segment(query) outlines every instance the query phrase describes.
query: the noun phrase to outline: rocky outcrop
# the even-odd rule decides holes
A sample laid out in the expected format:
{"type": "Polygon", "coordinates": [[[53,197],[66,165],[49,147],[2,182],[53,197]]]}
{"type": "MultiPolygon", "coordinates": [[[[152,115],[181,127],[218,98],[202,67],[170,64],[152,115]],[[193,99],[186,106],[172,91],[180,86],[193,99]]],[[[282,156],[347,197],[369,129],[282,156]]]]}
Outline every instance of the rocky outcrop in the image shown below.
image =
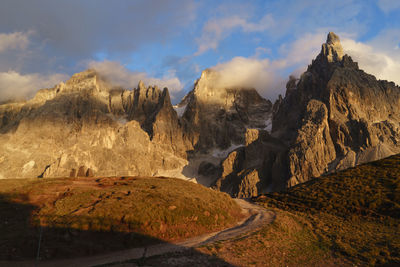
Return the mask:
{"type": "Polygon", "coordinates": [[[272,103],[268,100],[262,98],[254,88],[220,88],[213,86],[218,77],[219,73],[210,69],[206,69],[202,74],[199,80],[197,80],[193,89],[184,100],[188,103],[181,119],[185,126],[185,130],[193,137],[193,143],[195,143],[197,151],[206,151],[211,148],[216,148],[224,149],[228,148],[233,144],[243,144],[245,140],[245,133],[247,128],[264,128],[268,126],[268,119],[272,112],[272,103]]]}
{"type": "Polygon", "coordinates": [[[168,89],[161,90],[155,86],[146,87],[141,81],[133,91],[112,86],[94,70],[88,70],[74,75],[65,83],[61,83],[53,88],[40,90],[33,99],[23,103],[7,103],[0,106],[0,178],[64,176],[161,175],[185,178],[195,178],[199,182],[238,197],[251,197],[264,192],[281,190],[324,174],[388,156],[400,152],[400,88],[391,82],[381,81],[359,69],[358,64],[343,52],[339,37],[330,32],[320,52],[300,78],[290,77],[287,83],[285,97],[281,97],[273,104],[263,98],[253,88],[221,88],[217,86],[220,73],[213,70],[204,70],[194,87],[177,106],[172,106],[168,89]]]}
{"type": "Polygon", "coordinates": [[[244,198],[255,196],[260,193],[264,193],[268,191],[276,190],[283,187],[283,183],[286,173],[286,146],[281,142],[273,137],[266,130],[251,129],[247,129],[246,134],[246,141],[244,146],[240,147],[229,154],[221,163],[221,175],[216,181],[213,186],[217,189],[231,194],[232,196],[244,198]]]}
{"type": "Polygon", "coordinates": [[[400,139],[399,125],[400,119],[399,115],[400,88],[393,83],[385,81],[381,81],[359,69],[358,64],[351,59],[348,55],[344,55],[338,36],[333,33],[329,33],[326,43],[322,45],[321,53],[317,57],[303,74],[295,87],[287,88],[286,95],[274,115],[272,135],[284,142],[288,148],[288,163],[287,186],[292,186],[329,172],[354,166],[361,163],[376,160],[400,152],[400,147],[398,143],[400,139]]]}
{"type": "Polygon", "coordinates": [[[290,76],[285,97],[277,100],[272,109],[273,115],[272,131],[268,133],[258,130],[247,129],[245,145],[230,153],[220,164],[221,174],[213,185],[218,189],[239,197],[250,197],[266,191],[282,190],[330,172],[354,166],[358,164],[379,159],[400,152],[400,105],[400,88],[391,82],[381,81],[359,69],[358,64],[343,52],[339,37],[332,32],[328,34],[326,43],[322,45],[321,52],[299,79],[290,76]]]}
{"type": "Polygon", "coordinates": [[[0,159],[0,178],[33,177],[83,176],[96,174],[96,176],[123,175],[162,175],[166,173],[179,177],[182,169],[187,163],[185,151],[192,149],[191,143],[185,137],[176,114],[172,107],[167,88],[162,91],[155,87],[144,87],[144,83],[139,83],[139,87],[131,91],[113,87],[92,69],[73,75],[71,79],[50,89],[40,90],[34,98],[24,103],[0,105],[0,159]],[[85,166],[84,170],[80,170],[80,166],[85,166]]]}
{"type": "MultiPolygon", "coordinates": [[[[217,178],[225,179],[225,177],[221,177],[221,166],[220,161],[237,148],[246,144],[246,133],[247,129],[266,129],[270,131],[272,110],[272,103],[266,99],[262,98],[254,88],[222,88],[217,86],[220,73],[210,69],[203,71],[201,76],[196,82],[194,87],[175,108],[179,114],[182,114],[180,120],[188,137],[192,142],[194,146],[193,150],[189,152],[188,157],[189,163],[184,169],[183,174],[189,177],[195,177],[198,182],[208,186],[215,184],[217,178]]],[[[226,181],[233,179],[231,175],[226,181]]]]}

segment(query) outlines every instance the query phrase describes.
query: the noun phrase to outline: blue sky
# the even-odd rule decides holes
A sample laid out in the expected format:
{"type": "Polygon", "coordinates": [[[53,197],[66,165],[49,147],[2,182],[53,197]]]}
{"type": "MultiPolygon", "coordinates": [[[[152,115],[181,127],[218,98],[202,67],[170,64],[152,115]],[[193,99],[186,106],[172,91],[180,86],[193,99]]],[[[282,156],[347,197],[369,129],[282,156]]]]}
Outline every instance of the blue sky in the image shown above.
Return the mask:
{"type": "Polygon", "coordinates": [[[139,79],[162,86],[168,86],[176,103],[187,92],[205,68],[216,68],[226,75],[226,81],[243,86],[255,87],[266,97],[273,99],[280,93],[284,93],[284,84],[289,74],[299,75],[317,54],[329,31],[334,31],[340,35],[345,50],[359,62],[361,67],[379,78],[391,80],[400,83],[400,16],[400,1],[396,0],[308,0],[222,1],[126,0],[111,1],[103,0],[58,0],[2,0],[0,11],[0,99],[30,96],[38,89],[51,86],[75,73],[90,67],[98,68],[116,82],[128,87],[134,87],[139,79]]]}

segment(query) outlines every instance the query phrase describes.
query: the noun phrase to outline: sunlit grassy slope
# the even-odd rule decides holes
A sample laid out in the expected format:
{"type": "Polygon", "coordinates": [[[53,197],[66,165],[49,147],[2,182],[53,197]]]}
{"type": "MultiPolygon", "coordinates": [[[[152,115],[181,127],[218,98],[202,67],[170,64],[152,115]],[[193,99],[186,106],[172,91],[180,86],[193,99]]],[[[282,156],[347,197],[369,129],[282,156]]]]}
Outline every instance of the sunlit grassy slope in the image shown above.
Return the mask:
{"type": "Polygon", "coordinates": [[[0,258],[33,258],[38,239],[39,225],[45,226],[42,257],[46,258],[84,255],[152,243],[178,240],[225,228],[234,225],[241,217],[240,208],[227,194],[215,191],[194,183],[172,178],[116,177],[112,178],[80,178],[13,180],[0,180],[0,230],[2,237],[0,241],[0,258]]]}
{"type": "Polygon", "coordinates": [[[274,193],[260,196],[254,199],[257,203],[276,212],[276,219],[272,224],[264,226],[261,230],[245,237],[199,248],[202,253],[214,255],[236,266],[366,266],[370,265],[387,266],[400,266],[400,154],[382,160],[358,166],[347,170],[321,177],[289,189],[285,192],[274,193]]]}
{"type": "Polygon", "coordinates": [[[297,186],[290,189],[286,192],[269,194],[258,198],[257,201],[264,206],[276,208],[307,219],[309,223],[307,227],[314,233],[319,240],[332,250],[337,257],[343,257],[355,263],[374,264],[382,264],[387,263],[400,264],[400,154],[385,159],[358,166],[347,170],[325,176],[297,186]]]}

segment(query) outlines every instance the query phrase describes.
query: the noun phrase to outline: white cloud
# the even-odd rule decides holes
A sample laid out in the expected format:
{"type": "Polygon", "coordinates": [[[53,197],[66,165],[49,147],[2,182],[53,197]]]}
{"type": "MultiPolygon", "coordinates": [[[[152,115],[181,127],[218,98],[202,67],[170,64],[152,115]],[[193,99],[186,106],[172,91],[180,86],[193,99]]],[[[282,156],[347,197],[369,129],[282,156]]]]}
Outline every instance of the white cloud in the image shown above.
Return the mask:
{"type": "MultiPolygon", "coordinates": [[[[315,33],[308,33],[291,43],[281,46],[280,50],[281,58],[274,60],[265,59],[254,57],[248,58],[240,57],[236,57],[227,62],[219,64],[211,68],[219,72],[220,74],[214,83],[217,88],[237,87],[248,88],[256,88],[264,97],[274,100],[280,94],[284,94],[287,77],[284,73],[291,69],[293,74],[298,77],[305,71],[307,67],[319,53],[321,49],[321,45],[326,41],[326,33],[321,31],[315,33]]],[[[379,42],[372,42],[369,44],[353,41],[350,37],[355,36],[347,33],[340,33],[339,35],[344,37],[341,42],[345,53],[349,54],[353,59],[359,63],[360,68],[380,79],[385,79],[400,84],[400,52],[389,40],[395,40],[393,31],[386,34],[388,41],[378,47],[379,42]]],[[[257,51],[261,48],[256,48],[256,55],[257,51]]]]}
{"type": "Polygon", "coordinates": [[[247,33],[252,32],[261,32],[266,30],[272,27],[274,23],[272,16],[269,14],[265,14],[259,21],[254,23],[249,21],[245,18],[237,15],[215,19],[208,20],[203,28],[201,36],[196,40],[198,45],[198,49],[195,55],[199,55],[211,49],[216,49],[221,41],[230,35],[234,29],[240,28],[243,32],[247,33]]]}
{"type": "Polygon", "coordinates": [[[28,31],[30,32],[22,32],[4,33],[0,33],[0,53],[4,52],[8,50],[17,49],[23,50],[27,48],[29,44],[29,38],[32,33],[32,32],[28,31]]]}
{"type": "Polygon", "coordinates": [[[349,39],[344,39],[342,43],[345,53],[349,54],[353,59],[355,61],[359,63],[359,67],[366,72],[374,75],[379,79],[392,81],[396,83],[396,84],[400,84],[400,53],[394,54],[389,51],[381,50],[377,47],[372,46],[372,45],[359,42],[349,39]]]}
{"type": "MultiPolygon", "coordinates": [[[[356,35],[348,33],[339,33],[344,52],[352,57],[354,61],[358,62],[361,69],[368,73],[373,75],[379,79],[394,81],[395,83],[400,84],[400,51],[396,48],[400,35],[400,30],[389,30],[380,34],[373,40],[367,43],[357,42],[353,39],[356,35]]],[[[291,44],[281,47],[281,54],[287,56],[272,63],[278,69],[294,67],[298,68],[294,71],[296,77],[306,70],[307,66],[319,53],[321,49],[321,44],[326,41],[326,33],[319,31],[315,34],[309,33],[305,34],[291,44]]]]}
{"type": "Polygon", "coordinates": [[[230,87],[255,88],[263,96],[273,101],[277,98],[279,94],[284,94],[286,88],[287,76],[283,74],[288,68],[295,68],[294,74],[298,76],[306,70],[307,66],[311,61],[319,52],[321,48],[321,44],[325,41],[326,34],[321,32],[316,34],[305,34],[300,38],[289,44],[281,46],[280,50],[281,58],[274,60],[270,60],[267,58],[259,58],[262,52],[269,52],[268,48],[257,47],[254,56],[249,58],[241,57],[236,57],[229,61],[217,65],[211,68],[219,73],[217,80],[213,81],[215,88],[226,88],[230,87]]]}
{"type": "Polygon", "coordinates": [[[275,62],[280,68],[291,67],[295,66],[303,68],[303,72],[309,63],[310,64],[313,58],[314,58],[320,53],[322,43],[324,43],[326,39],[326,33],[322,32],[311,34],[313,33],[307,33],[303,35],[290,44],[285,44],[280,47],[280,54],[284,56],[283,58],[278,60],[275,62]]]}
{"type": "MultiPolygon", "coordinates": [[[[374,39],[365,43],[354,41],[355,34],[345,33],[339,33],[344,52],[352,57],[354,61],[358,62],[361,69],[368,73],[373,75],[379,79],[390,80],[400,85],[400,51],[396,48],[400,35],[400,30],[387,30],[379,35],[374,39]]],[[[295,67],[294,74],[297,77],[306,70],[307,66],[319,53],[321,49],[321,44],[326,41],[326,32],[319,31],[316,33],[308,33],[288,45],[283,45],[280,52],[284,57],[271,63],[274,67],[275,71],[278,72],[286,68],[291,68],[295,67]]]]}
{"type": "Polygon", "coordinates": [[[149,77],[146,73],[142,72],[131,71],[126,68],[118,62],[114,61],[108,61],[106,60],[101,62],[95,61],[89,62],[88,66],[94,69],[102,75],[107,79],[113,84],[128,88],[136,87],[140,80],[144,82],[147,85],[156,85],[162,88],[167,87],[173,98],[173,93],[176,93],[182,90],[183,86],[180,81],[175,75],[175,73],[171,72],[167,75],[161,78],[149,77]]]}
{"type": "Polygon", "coordinates": [[[211,81],[213,86],[216,88],[255,88],[264,96],[270,99],[275,99],[281,90],[283,79],[276,71],[274,64],[267,59],[263,59],[239,57],[236,57],[227,62],[219,64],[211,68],[212,70],[217,71],[220,75],[217,76],[216,80],[211,81]]]}
{"type": "Polygon", "coordinates": [[[0,101],[9,100],[22,100],[30,98],[40,89],[45,88],[49,88],[54,86],[60,82],[65,80],[69,77],[64,74],[55,74],[45,75],[34,73],[36,74],[21,74],[15,71],[10,71],[6,72],[0,72],[0,101]]]}
{"type": "Polygon", "coordinates": [[[392,11],[400,8],[400,1],[396,0],[379,0],[378,2],[378,6],[386,13],[388,13],[392,11]]]}

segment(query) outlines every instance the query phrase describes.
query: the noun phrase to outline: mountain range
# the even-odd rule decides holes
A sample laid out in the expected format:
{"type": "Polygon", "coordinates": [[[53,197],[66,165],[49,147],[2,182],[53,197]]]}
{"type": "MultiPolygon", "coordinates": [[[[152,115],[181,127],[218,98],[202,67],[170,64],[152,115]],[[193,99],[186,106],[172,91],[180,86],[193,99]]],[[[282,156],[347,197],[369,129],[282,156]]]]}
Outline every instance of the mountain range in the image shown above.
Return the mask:
{"type": "Polygon", "coordinates": [[[338,36],[330,31],[318,55],[299,78],[290,77],[286,87],[286,95],[273,102],[262,97],[254,88],[219,88],[214,83],[220,73],[211,69],[205,69],[190,91],[177,106],[172,105],[168,89],[144,85],[141,81],[133,91],[114,85],[94,69],[75,74],[67,81],[52,88],[39,90],[33,99],[23,102],[7,103],[0,106],[0,178],[64,177],[97,176],[166,176],[192,180],[242,198],[252,197],[262,193],[282,190],[332,172],[400,153],[399,107],[400,101],[400,88],[392,82],[379,80],[359,68],[349,55],[345,55],[338,36]]]}

